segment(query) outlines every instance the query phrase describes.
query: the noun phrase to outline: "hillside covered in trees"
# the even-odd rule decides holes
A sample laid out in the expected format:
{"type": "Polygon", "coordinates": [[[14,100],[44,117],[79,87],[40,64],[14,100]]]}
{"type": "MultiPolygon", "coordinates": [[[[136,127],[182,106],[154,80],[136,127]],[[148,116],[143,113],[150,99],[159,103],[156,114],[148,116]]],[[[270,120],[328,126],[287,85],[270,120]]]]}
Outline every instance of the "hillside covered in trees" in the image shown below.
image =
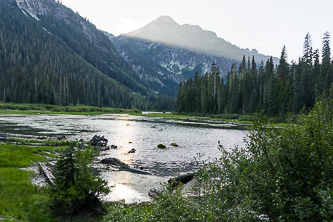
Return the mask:
{"type": "Polygon", "coordinates": [[[167,104],[172,104],[172,98],[157,95],[144,85],[128,64],[119,55],[112,43],[105,34],[88,21],[64,6],[52,0],[28,1],[2,0],[0,4],[0,100],[5,102],[26,103],[37,103],[61,105],[78,104],[127,108],[152,109],[166,109],[167,104]]]}
{"type": "Polygon", "coordinates": [[[274,64],[272,58],[268,59],[265,63],[256,64],[254,56],[252,59],[243,57],[243,60],[239,67],[232,66],[225,79],[220,78],[219,67],[213,62],[211,70],[201,77],[196,73],[194,79],[190,79],[179,84],[179,88],[177,100],[177,111],[188,113],[210,113],[219,114],[223,113],[234,114],[250,114],[264,110],[265,114],[284,117],[290,114],[298,114],[304,112],[313,107],[316,101],[319,96],[332,96],[333,90],[332,79],[333,81],[333,65],[331,60],[330,35],[327,31],[323,36],[322,56],[320,60],[319,50],[313,50],[311,42],[311,38],[310,33],[306,35],[303,48],[304,53],[298,62],[292,62],[292,64],[288,64],[287,59],[287,53],[284,46],[281,55],[279,65],[274,64]]]}

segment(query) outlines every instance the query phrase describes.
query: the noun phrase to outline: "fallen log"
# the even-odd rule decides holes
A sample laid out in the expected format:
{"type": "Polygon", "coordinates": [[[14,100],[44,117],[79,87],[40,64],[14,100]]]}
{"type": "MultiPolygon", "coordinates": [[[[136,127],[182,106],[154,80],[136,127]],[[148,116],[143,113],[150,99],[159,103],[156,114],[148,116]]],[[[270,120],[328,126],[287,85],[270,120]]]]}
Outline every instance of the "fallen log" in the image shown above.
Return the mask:
{"type": "Polygon", "coordinates": [[[138,174],[147,175],[151,175],[151,173],[141,170],[139,170],[132,168],[128,167],[130,168],[119,168],[119,171],[126,171],[138,174]]]}
{"type": "Polygon", "coordinates": [[[107,164],[111,164],[119,167],[119,171],[126,171],[139,174],[147,175],[151,175],[151,173],[141,170],[139,170],[132,168],[131,167],[120,160],[116,158],[106,158],[101,160],[101,163],[107,164]]]}
{"type": "Polygon", "coordinates": [[[52,173],[51,169],[47,166],[46,167],[45,163],[39,162],[38,164],[41,168],[43,174],[46,178],[48,182],[52,185],[54,185],[55,181],[55,178],[53,174],[52,173]]]}

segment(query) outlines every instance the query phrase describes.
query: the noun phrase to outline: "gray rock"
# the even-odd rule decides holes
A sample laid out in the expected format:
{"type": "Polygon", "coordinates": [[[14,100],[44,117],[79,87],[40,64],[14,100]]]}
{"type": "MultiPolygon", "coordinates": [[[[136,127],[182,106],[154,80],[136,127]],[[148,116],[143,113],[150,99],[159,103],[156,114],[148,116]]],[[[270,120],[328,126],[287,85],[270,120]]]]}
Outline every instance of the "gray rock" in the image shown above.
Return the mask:
{"type": "Polygon", "coordinates": [[[98,148],[101,150],[99,151],[103,151],[110,150],[110,146],[106,146],[98,148]]]}
{"type": "Polygon", "coordinates": [[[195,174],[193,173],[189,173],[187,174],[181,175],[177,177],[173,178],[170,178],[168,181],[168,183],[172,185],[172,186],[176,186],[180,184],[180,183],[185,184],[191,181],[195,176],[195,174]]]}
{"type": "Polygon", "coordinates": [[[160,194],[161,192],[162,194],[163,190],[159,188],[151,188],[148,192],[148,196],[152,197],[153,198],[157,198],[160,194]]]}
{"type": "Polygon", "coordinates": [[[135,153],[136,151],[134,148],[129,151],[127,152],[130,153],[135,153]]]}
{"type": "Polygon", "coordinates": [[[129,168],[129,166],[120,160],[116,158],[104,158],[106,159],[102,159],[101,162],[102,163],[106,164],[110,164],[115,165],[121,167],[129,168]]]}

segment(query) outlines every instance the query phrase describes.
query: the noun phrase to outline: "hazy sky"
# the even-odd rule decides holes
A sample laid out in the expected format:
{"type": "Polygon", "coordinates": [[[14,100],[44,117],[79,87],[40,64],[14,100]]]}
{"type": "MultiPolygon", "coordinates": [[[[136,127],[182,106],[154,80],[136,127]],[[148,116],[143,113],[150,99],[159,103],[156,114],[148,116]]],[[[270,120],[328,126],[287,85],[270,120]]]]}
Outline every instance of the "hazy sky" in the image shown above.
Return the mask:
{"type": "Polygon", "coordinates": [[[321,53],[323,35],[327,31],[333,34],[333,0],[199,0],[88,0],[62,0],[63,4],[77,12],[82,16],[87,18],[100,29],[115,35],[126,33],[144,26],[162,15],[168,15],[174,19],[177,23],[182,24],[198,25],[203,29],[215,32],[217,36],[242,48],[257,49],[260,53],[280,57],[283,45],[286,46],[289,61],[298,59],[303,54],[303,44],[305,35],[309,32],[312,38],[312,44],[314,49],[319,49],[321,53]]]}

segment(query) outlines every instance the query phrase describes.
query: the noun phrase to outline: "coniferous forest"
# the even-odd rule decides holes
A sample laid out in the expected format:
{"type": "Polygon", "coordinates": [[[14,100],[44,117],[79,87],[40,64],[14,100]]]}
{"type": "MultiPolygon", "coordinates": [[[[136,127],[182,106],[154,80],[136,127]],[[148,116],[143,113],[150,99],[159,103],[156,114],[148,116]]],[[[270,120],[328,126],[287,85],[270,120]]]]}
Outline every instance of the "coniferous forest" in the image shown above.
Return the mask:
{"type": "Polygon", "coordinates": [[[148,89],[140,80],[125,61],[119,55],[107,36],[100,31],[91,23],[69,9],[52,1],[46,1],[42,4],[49,4],[49,15],[39,15],[40,21],[26,15],[18,8],[15,1],[6,0],[0,2],[0,101],[18,103],[33,103],[59,105],[74,105],[79,104],[104,107],[148,109],[168,110],[174,103],[174,98],[167,96],[155,94],[148,89]]]}
{"type": "Polygon", "coordinates": [[[333,67],[331,59],[330,39],[330,35],[327,31],[323,36],[321,56],[319,50],[313,50],[311,41],[311,37],[309,33],[306,35],[303,47],[303,56],[296,62],[288,65],[286,48],[284,46],[281,55],[279,65],[274,64],[272,58],[264,62],[256,63],[255,58],[247,58],[243,57],[243,61],[239,66],[233,65],[225,78],[221,78],[219,68],[214,62],[212,65],[211,70],[201,77],[196,73],[194,79],[190,79],[179,84],[179,89],[177,99],[177,112],[191,113],[236,114],[250,114],[263,111],[266,115],[273,116],[285,117],[291,114],[305,113],[313,107],[319,96],[332,96],[333,90],[332,80],[333,78],[333,67]]]}

